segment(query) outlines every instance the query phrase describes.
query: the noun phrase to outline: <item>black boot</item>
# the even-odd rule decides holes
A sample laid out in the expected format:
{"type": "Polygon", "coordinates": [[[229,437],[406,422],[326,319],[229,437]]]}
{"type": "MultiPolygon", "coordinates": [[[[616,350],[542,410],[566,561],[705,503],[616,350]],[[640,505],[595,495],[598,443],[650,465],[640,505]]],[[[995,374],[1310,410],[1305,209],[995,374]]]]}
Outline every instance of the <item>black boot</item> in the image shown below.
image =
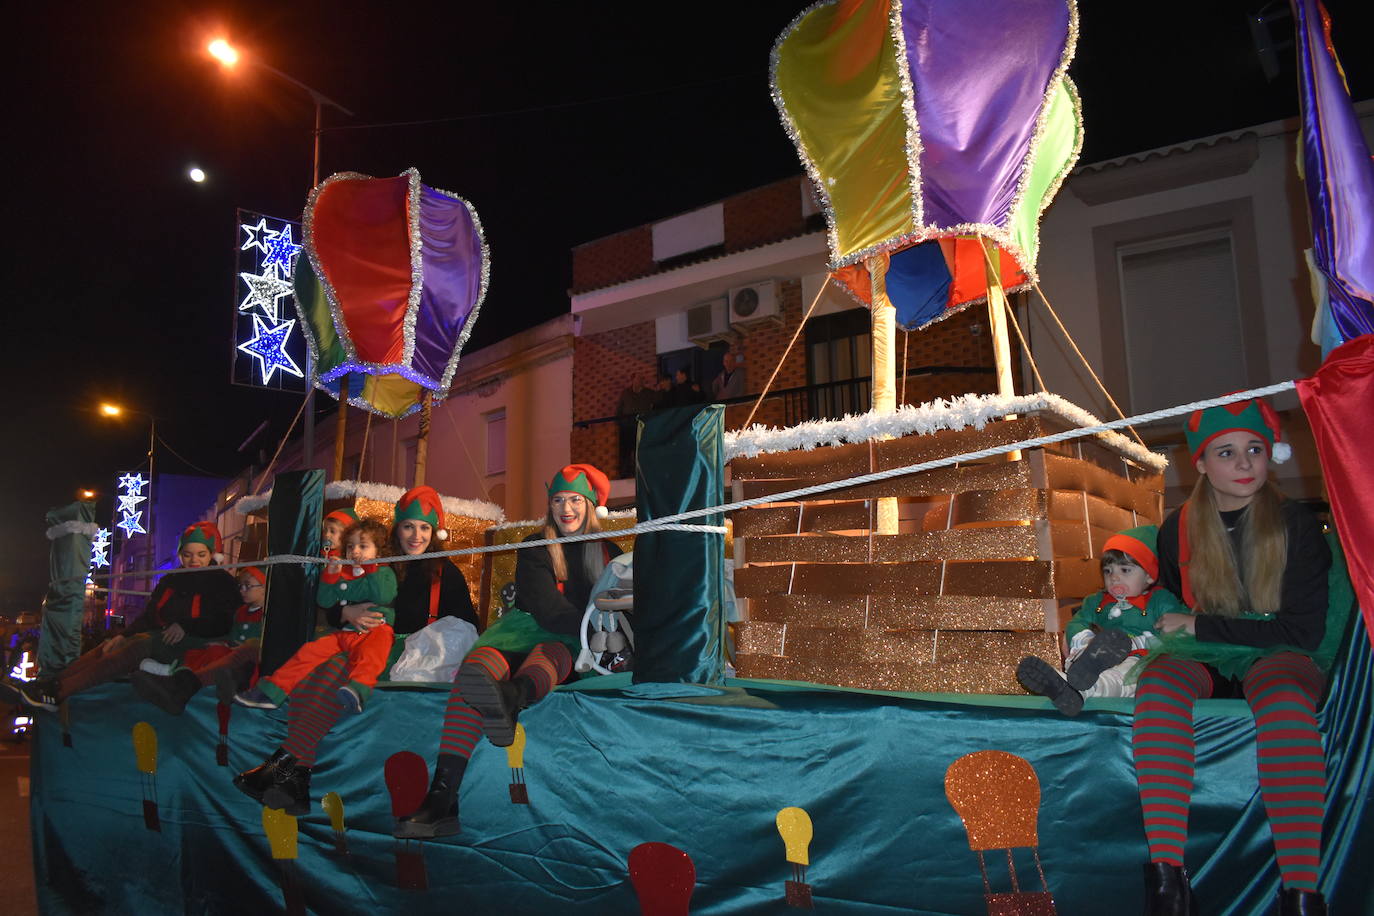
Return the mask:
{"type": "Polygon", "coordinates": [[[1280,911],[1280,916],[1327,916],[1327,907],[1323,895],[1315,891],[1310,891],[1293,888],[1281,888],[1279,893],[1280,911]]]}
{"type": "Polygon", "coordinates": [[[309,787],[312,768],[300,765],[292,759],[290,763],[279,765],[275,775],[275,782],[263,793],[262,802],[264,807],[284,810],[287,815],[300,816],[309,814],[311,810],[309,787]]]}
{"type": "Polygon", "coordinates": [[[138,670],[130,675],[131,684],[140,697],[172,715],[180,715],[189,701],[201,688],[199,680],[194,673],[188,669],[179,669],[170,676],[161,676],[138,670]]]}
{"type": "Polygon", "coordinates": [[[527,677],[519,677],[508,680],[495,680],[481,664],[467,663],[460,667],[455,680],[464,701],[480,714],[484,733],[494,746],[507,747],[513,743],[519,710],[529,705],[532,694],[533,683],[527,677]]]}
{"type": "Polygon", "coordinates": [[[458,793],[468,759],[455,755],[441,754],[437,761],[431,786],[421,806],[413,813],[400,819],[392,835],[399,838],[429,838],[455,835],[460,832],[458,793]]]}
{"type": "Polygon", "coordinates": [[[1163,863],[1150,862],[1144,865],[1146,892],[1145,916],[1195,916],[1196,908],[1186,870],[1182,867],[1163,863]]]}
{"type": "Polygon", "coordinates": [[[1065,678],[1044,660],[1034,656],[1029,656],[1022,659],[1017,668],[1016,675],[1019,681],[1029,692],[1049,698],[1058,710],[1066,716],[1076,716],[1083,708],[1083,698],[1080,692],[1069,685],[1065,678]]]}
{"type": "Polygon", "coordinates": [[[259,803],[263,803],[264,793],[276,783],[277,770],[281,767],[295,766],[296,760],[282,748],[278,748],[268,759],[258,766],[238,774],[233,779],[234,786],[259,803]]]}

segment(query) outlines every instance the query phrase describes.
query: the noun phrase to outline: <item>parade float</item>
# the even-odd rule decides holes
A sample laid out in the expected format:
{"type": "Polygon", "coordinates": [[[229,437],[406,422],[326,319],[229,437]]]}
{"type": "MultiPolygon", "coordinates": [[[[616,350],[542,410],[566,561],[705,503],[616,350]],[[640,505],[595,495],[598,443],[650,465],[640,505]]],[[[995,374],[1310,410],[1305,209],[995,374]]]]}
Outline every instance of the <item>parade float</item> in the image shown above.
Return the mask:
{"type": "MultiPolygon", "coordinates": [[[[33,825],[40,898],[46,912],[441,912],[852,913],[1084,913],[1137,904],[1144,845],[1130,746],[1132,700],[1097,700],[1076,720],[1051,714],[1046,701],[1014,692],[1013,661],[1026,653],[1058,661],[1056,635],[1066,603],[1097,587],[1096,554],[1108,531],[1161,517],[1161,459],[1053,395],[1012,396],[1004,292],[1034,283],[1035,224],[1076,155],[1078,118],[1065,72],[1077,29],[1073,3],[988,0],[974,17],[945,3],[816,3],[793,22],[774,50],[774,85],[786,124],[827,204],[834,279],[873,309],[876,376],[891,378],[893,327],[919,327],[957,307],[986,304],[1000,344],[1001,394],[897,409],[890,382],[876,381],[872,413],[793,429],[725,432],[721,406],[663,411],[640,422],[636,488],[635,671],[566,685],[526,712],[512,748],[479,745],[462,784],[460,835],[437,842],[395,841],[390,831],[426,779],[397,776],[434,752],[448,685],[405,684],[381,688],[368,714],[341,723],[315,767],[322,808],[298,819],[251,805],[229,779],[283,732],[283,712],[235,716],[226,760],[216,760],[217,705],[199,696],[179,718],[133,702],[125,685],[108,685],[66,703],[61,728],[41,728],[35,747],[33,825]],[[988,111],[966,149],[941,132],[966,123],[941,105],[941,89],[974,94],[969,111],[988,111]],[[731,497],[739,620],[731,653],[721,494],[731,497]],[[701,530],[653,526],[695,521],[701,530]]],[[[1265,816],[1254,782],[1253,722],[1243,701],[1199,702],[1199,754],[1208,764],[1195,795],[1188,854],[1203,911],[1265,913],[1278,886],[1265,816]]],[[[1358,911],[1371,892],[1357,853],[1371,843],[1371,654],[1365,631],[1336,627],[1342,647],[1322,713],[1331,804],[1321,880],[1334,911],[1358,911]]],[[[279,475],[268,508],[268,556],[317,553],[322,474],[279,475]]],[[[1331,575],[1332,621],[1358,618],[1341,563],[1331,575]]],[[[525,530],[469,515],[486,546],[511,546],[525,530]]],[[[324,372],[374,361],[340,343],[335,363],[317,337],[314,352],[324,372]]],[[[369,379],[339,373],[341,399],[369,398],[369,379]]],[[[483,592],[499,588],[506,558],[484,560],[483,592]]],[[[308,596],[309,572],[294,571],[280,593],[308,596]]],[[[424,393],[405,391],[390,410],[423,409],[424,393]]],[[[307,287],[301,309],[323,313],[307,287]]]]}

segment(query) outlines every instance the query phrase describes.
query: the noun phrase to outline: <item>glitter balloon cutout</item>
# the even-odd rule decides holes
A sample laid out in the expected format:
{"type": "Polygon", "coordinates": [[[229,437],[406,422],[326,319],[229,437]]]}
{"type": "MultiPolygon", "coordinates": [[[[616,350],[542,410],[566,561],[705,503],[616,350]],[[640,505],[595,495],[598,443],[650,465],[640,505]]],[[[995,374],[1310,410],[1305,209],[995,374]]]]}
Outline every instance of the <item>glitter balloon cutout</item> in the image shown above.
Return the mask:
{"type": "Polygon", "coordinates": [[[964,823],[970,847],[977,854],[989,916],[1041,916],[1057,912],[1038,855],[1037,819],[1040,799],[1040,786],[1033,767],[1023,758],[1006,752],[989,750],[968,754],[954,761],[946,771],[945,795],[964,823]],[[1043,891],[1022,891],[1017,878],[1012,851],[1018,847],[1030,847],[1043,891]],[[1005,849],[1012,891],[993,892],[983,854],[990,849],[1005,849]]]}

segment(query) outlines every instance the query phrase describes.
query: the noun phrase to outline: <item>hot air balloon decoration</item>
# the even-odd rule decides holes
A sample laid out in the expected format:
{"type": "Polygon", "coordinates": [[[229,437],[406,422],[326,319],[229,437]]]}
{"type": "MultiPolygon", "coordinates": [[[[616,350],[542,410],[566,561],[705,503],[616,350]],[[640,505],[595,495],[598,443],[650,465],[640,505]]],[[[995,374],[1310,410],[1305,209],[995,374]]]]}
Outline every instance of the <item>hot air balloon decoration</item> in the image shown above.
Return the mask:
{"type": "Polygon", "coordinates": [[[686,852],[669,844],[658,842],[646,842],[635,847],[629,855],[628,866],[629,877],[639,900],[641,916],[688,916],[691,896],[695,886],[695,866],[686,852]]]}
{"type": "MultiPolygon", "coordinates": [[[[424,800],[429,782],[428,768],[424,758],[411,751],[400,751],[390,756],[384,764],[384,778],[391,798],[392,816],[398,818],[414,812],[424,800]]],[[[422,847],[412,848],[412,840],[402,839],[394,843],[394,852],[397,886],[403,889],[424,890],[428,888],[426,867],[422,847]]]]}
{"type": "Polygon", "coordinates": [[[303,916],[306,911],[303,892],[295,867],[295,862],[298,856],[298,819],[282,810],[263,806],[261,816],[264,833],[268,840],[271,856],[279,864],[283,892],[284,910],[291,916],[303,916]]]}
{"type": "Polygon", "coordinates": [[[813,837],[812,821],[806,811],[799,807],[785,807],[778,812],[775,819],[777,828],[784,842],[786,859],[792,866],[792,878],[785,882],[785,898],[788,905],[796,908],[813,909],[811,885],[806,881],[806,871],[809,864],[809,845],[813,837]]]}
{"type": "Polygon", "coordinates": [[[346,833],[345,809],[341,796],[336,792],[329,792],[322,799],[322,807],[328,816],[334,836],[334,852],[339,855],[347,855],[349,851],[346,833]]]}
{"type": "Polygon", "coordinates": [[[971,753],[956,760],[947,768],[944,793],[964,823],[970,847],[977,854],[989,916],[1052,916],[1056,910],[1038,854],[1037,828],[1040,788],[1034,769],[1024,758],[1006,752],[988,750],[971,753]],[[1005,849],[1012,892],[993,892],[982,853],[990,849],[1005,849]],[[1042,887],[1042,891],[1022,891],[1015,870],[1012,850],[1019,847],[1030,847],[1042,887]]]}
{"type": "Polygon", "coordinates": [[[513,741],[506,749],[508,765],[511,770],[510,797],[513,804],[530,804],[527,788],[524,777],[523,760],[526,741],[526,732],[523,724],[517,722],[515,728],[515,735],[513,741]]]}
{"type": "Polygon", "coordinates": [[[133,726],[132,735],[136,766],[141,775],[142,803],[145,825],[148,830],[160,832],[160,821],[157,800],[157,785],[156,781],[158,744],[156,732],[148,722],[140,721],[133,726]]]}

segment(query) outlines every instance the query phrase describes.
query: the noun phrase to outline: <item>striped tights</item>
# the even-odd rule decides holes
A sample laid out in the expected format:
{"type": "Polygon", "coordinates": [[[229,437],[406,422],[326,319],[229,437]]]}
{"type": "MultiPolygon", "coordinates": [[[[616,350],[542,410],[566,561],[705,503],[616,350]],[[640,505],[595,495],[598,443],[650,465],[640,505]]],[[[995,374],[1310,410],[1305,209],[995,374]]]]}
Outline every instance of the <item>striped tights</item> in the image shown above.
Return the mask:
{"type": "Polygon", "coordinates": [[[319,743],[338,721],[343,713],[337,697],[338,689],[349,682],[348,656],[342,654],[333,656],[300,681],[291,693],[288,709],[288,734],[282,746],[285,751],[295,757],[301,766],[314,767],[319,743]]]}
{"type": "MultiPolygon", "coordinates": [[[[572,659],[568,648],[560,642],[545,642],[534,647],[514,674],[515,678],[527,678],[531,685],[528,696],[530,704],[539,701],[571,672],[572,659]]],[[[441,755],[452,755],[467,759],[482,736],[481,716],[463,701],[457,684],[451,690],[446,708],[439,751],[441,755]]],[[[483,646],[475,649],[465,658],[464,664],[480,664],[495,681],[511,678],[511,669],[505,654],[491,647],[483,646]]]]}
{"type": "MultiPolygon", "coordinates": [[[[1244,695],[1255,717],[1260,792],[1270,825],[1283,887],[1315,891],[1319,868],[1322,823],[1325,813],[1326,779],[1323,749],[1314,713],[1325,680],[1309,657],[1287,651],[1255,661],[1242,680],[1244,695]]],[[[1193,727],[1194,701],[1212,696],[1212,678],[1200,663],[1161,655],[1139,677],[1133,729],[1133,752],[1151,862],[1183,866],[1189,806],[1194,785],[1195,746],[1193,727]]]]}

